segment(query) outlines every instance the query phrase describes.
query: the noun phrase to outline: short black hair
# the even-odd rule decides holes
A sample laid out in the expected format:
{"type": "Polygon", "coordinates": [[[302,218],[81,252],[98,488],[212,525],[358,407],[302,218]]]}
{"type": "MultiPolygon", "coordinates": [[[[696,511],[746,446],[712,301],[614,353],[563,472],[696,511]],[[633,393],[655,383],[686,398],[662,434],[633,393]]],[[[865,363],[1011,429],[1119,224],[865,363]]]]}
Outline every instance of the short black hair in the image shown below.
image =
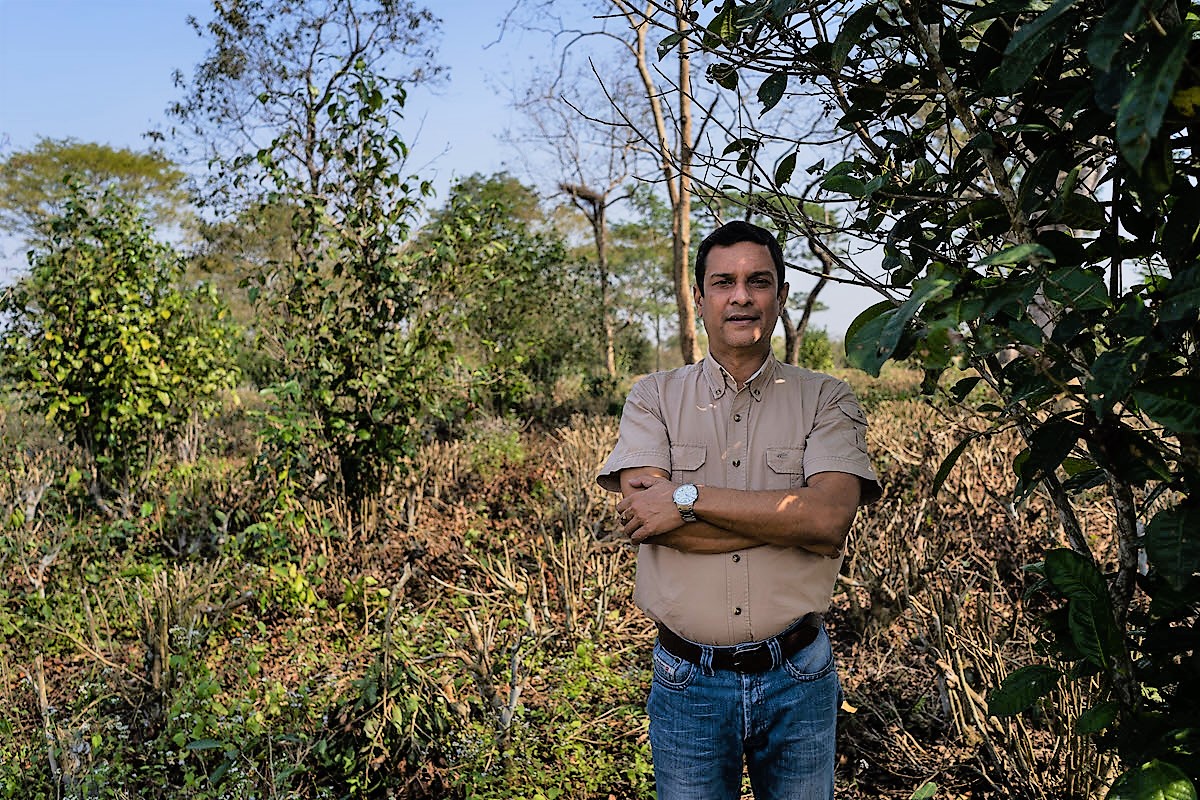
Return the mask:
{"type": "Polygon", "coordinates": [[[741,220],[734,220],[719,227],[707,236],[701,243],[697,252],[694,269],[696,285],[703,296],[704,292],[704,279],[708,254],[713,247],[724,247],[743,242],[749,242],[766,246],[774,263],[777,279],[777,291],[781,289],[785,281],[785,263],[781,247],[776,238],[770,231],[760,226],[741,220]]]}

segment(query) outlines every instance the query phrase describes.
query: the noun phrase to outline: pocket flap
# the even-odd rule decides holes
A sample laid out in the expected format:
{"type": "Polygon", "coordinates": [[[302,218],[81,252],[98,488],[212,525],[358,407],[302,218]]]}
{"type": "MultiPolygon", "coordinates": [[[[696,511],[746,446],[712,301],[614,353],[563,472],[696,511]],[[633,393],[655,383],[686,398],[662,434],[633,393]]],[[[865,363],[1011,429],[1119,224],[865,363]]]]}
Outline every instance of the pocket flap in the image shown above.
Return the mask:
{"type": "Polygon", "coordinates": [[[673,471],[694,471],[700,469],[706,459],[706,446],[702,444],[671,444],[671,467],[673,471]]]}
{"type": "Polygon", "coordinates": [[[767,447],[766,452],[766,458],[769,468],[776,473],[787,474],[803,475],[803,465],[804,447],[767,447]]]}
{"type": "Polygon", "coordinates": [[[856,402],[849,400],[843,400],[838,402],[838,407],[844,414],[860,424],[866,426],[868,422],[865,414],[856,402]]]}

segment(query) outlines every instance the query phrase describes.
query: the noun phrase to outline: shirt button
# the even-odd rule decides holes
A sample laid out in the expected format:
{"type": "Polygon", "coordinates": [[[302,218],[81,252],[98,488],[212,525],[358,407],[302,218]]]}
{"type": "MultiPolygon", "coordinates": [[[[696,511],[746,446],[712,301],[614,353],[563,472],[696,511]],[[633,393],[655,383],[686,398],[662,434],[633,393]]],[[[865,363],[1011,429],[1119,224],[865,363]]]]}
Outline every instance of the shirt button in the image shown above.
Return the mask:
{"type": "Polygon", "coordinates": [[[740,460],[736,460],[732,462],[732,466],[736,468],[741,466],[740,465],[740,460]]]}
{"type": "Polygon", "coordinates": [[[741,615],[742,611],[741,607],[736,607],[734,610],[734,615],[741,615]]]}
{"type": "Polygon", "coordinates": [[[739,414],[735,414],[734,419],[735,422],[740,422],[742,418],[743,417],[739,414]]]}
{"type": "Polygon", "coordinates": [[[732,557],[733,562],[737,563],[740,562],[741,558],[740,554],[734,554],[732,557]]]}

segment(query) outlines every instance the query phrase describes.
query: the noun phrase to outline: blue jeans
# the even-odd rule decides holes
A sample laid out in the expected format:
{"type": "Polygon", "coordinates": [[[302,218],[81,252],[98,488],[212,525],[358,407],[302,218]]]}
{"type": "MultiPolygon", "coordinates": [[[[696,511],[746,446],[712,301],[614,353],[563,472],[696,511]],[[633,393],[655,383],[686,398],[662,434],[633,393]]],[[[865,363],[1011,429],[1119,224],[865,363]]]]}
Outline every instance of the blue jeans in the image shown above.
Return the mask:
{"type": "Polygon", "coordinates": [[[656,642],[654,649],[654,675],[647,708],[650,721],[649,731],[658,800],[735,800],[739,799],[744,757],[756,800],[831,800],[833,796],[836,719],[840,691],[831,645],[824,628],[811,644],[765,673],[747,674],[702,668],[668,653],[656,642]]]}

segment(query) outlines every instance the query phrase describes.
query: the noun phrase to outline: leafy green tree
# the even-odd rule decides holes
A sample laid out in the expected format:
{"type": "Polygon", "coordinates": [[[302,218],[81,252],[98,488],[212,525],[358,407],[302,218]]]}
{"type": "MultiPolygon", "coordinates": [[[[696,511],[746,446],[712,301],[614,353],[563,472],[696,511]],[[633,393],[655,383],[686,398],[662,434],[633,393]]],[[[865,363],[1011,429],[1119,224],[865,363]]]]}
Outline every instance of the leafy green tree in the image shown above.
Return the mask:
{"type": "Polygon", "coordinates": [[[582,266],[570,259],[562,237],[541,213],[535,192],[504,172],[492,176],[471,175],[454,186],[444,207],[435,212],[415,244],[418,250],[453,252],[453,264],[442,267],[454,273],[453,297],[443,298],[448,311],[443,318],[455,321],[454,352],[470,373],[468,395],[497,413],[547,401],[559,377],[588,374],[594,369],[603,334],[595,323],[596,283],[582,266]]]}
{"type": "MultiPolygon", "coordinates": [[[[1200,292],[1200,169],[1195,132],[1196,99],[1200,94],[1196,3],[1060,0],[1051,4],[872,2],[845,5],[832,26],[827,5],[724,0],[705,28],[730,69],[759,84],[757,96],[768,110],[800,90],[821,92],[851,153],[833,166],[817,162],[818,200],[846,202],[849,234],[880,240],[889,281],[885,300],[855,321],[846,337],[850,361],[876,375],[884,361],[916,355],[926,369],[928,391],[953,361],[975,370],[950,391],[960,401],[982,380],[1001,398],[991,431],[1018,427],[1029,446],[1015,462],[1018,500],[1042,485],[1058,511],[1070,547],[1051,551],[1037,568],[1055,611],[1044,621],[1053,662],[1016,670],[989,698],[992,714],[1019,714],[1064,681],[1101,679],[1078,729],[1119,754],[1127,769],[1110,788],[1108,798],[1194,797],[1200,770],[1200,693],[1195,626],[1200,606],[1200,421],[1197,376],[1200,292]],[[1114,523],[1112,550],[1094,550],[1075,516],[1075,497],[1094,488],[1107,493],[1114,523]]],[[[798,150],[767,170],[784,209],[798,150]]],[[[755,132],[749,129],[730,146],[758,158],[755,132]]],[[[958,447],[938,472],[939,484],[965,447],[958,447]]]]}
{"type": "Polygon", "coordinates": [[[443,393],[434,386],[445,379],[446,345],[430,304],[431,291],[446,275],[422,272],[432,261],[406,258],[401,251],[428,184],[403,175],[408,149],[398,133],[405,99],[404,83],[422,80],[438,72],[433,63],[437,23],[431,14],[404,0],[238,0],[213,3],[211,20],[191,23],[212,48],[190,78],[178,77],[185,96],[170,109],[182,140],[211,165],[205,201],[242,212],[283,212],[286,240],[271,239],[259,254],[243,253],[251,299],[260,311],[254,342],[277,364],[259,373],[281,379],[267,390],[275,404],[265,418],[268,453],[291,480],[332,469],[351,504],[377,495],[391,473],[414,445],[443,393]]]}
{"type": "Polygon", "coordinates": [[[208,287],[181,288],[182,261],[170,247],[155,240],[149,223],[111,187],[100,191],[72,181],[61,215],[46,225],[46,239],[30,253],[31,272],[0,296],[0,318],[7,322],[0,344],[0,372],[6,384],[91,457],[96,469],[96,497],[102,501],[108,490],[119,490],[127,501],[132,482],[154,457],[156,438],[170,439],[196,413],[207,414],[219,407],[223,392],[232,388],[237,378],[229,358],[233,335],[225,310],[208,287]]]}
{"type": "Polygon", "coordinates": [[[179,168],[158,151],[140,152],[94,143],[42,138],[30,149],[11,153],[0,166],[0,229],[31,241],[48,235],[50,225],[61,216],[69,202],[78,202],[80,197],[66,181],[69,175],[86,186],[109,190],[127,202],[138,206],[152,224],[160,225],[180,222],[185,217],[189,199],[184,184],[185,176],[179,168]]]}
{"type": "Polygon", "coordinates": [[[438,287],[454,278],[441,254],[402,253],[421,199],[431,191],[427,183],[399,175],[407,150],[395,130],[404,101],[403,88],[368,71],[355,70],[346,90],[333,93],[317,111],[332,123],[318,147],[320,158],[330,168],[315,192],[306,176],[295,176],[289,168],[291,135],[286,133],[258,152],[257,163],[267,170],[278,197],[287,199],[292,211],[289,259],[271,262],[252,280],[251,299],[263,305],[261,336],[287,380],[270,392],[280,403],[282,425],[272,440],[311,465],[318,464],[320,455],[330,455],[341,479],[340,487],[353,502],[376,496],[397,464],[412,452],[425,423],[436,416],[449,355],[445,324],[434,301],[447,293],[438,287]]]}

